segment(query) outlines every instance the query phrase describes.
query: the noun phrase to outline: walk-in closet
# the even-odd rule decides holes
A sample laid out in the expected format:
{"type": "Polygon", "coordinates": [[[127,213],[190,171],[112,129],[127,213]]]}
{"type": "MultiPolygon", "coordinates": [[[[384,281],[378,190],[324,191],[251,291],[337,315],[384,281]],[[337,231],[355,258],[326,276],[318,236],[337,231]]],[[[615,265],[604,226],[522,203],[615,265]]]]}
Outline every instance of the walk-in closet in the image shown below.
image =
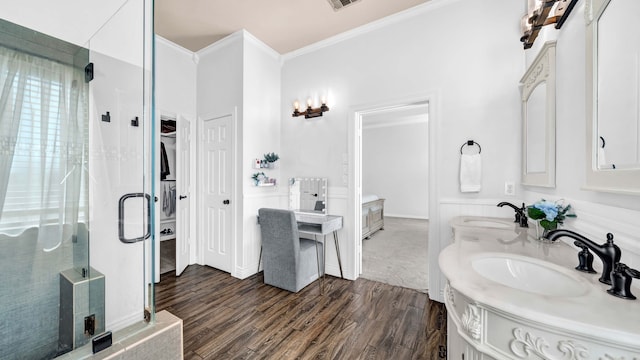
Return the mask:
{"type": "Polygon", "coordinates": [[[160,211],[159,217],[160,227],[160,274],[176,270],[176,224],[177,192],[176,175],[177,171],[176,162],[176,119],[166,116],[161,116],[160,137],[160,152],[159,157],[160,163],[159,167],[160,183],[159,193],[160,211]]]}

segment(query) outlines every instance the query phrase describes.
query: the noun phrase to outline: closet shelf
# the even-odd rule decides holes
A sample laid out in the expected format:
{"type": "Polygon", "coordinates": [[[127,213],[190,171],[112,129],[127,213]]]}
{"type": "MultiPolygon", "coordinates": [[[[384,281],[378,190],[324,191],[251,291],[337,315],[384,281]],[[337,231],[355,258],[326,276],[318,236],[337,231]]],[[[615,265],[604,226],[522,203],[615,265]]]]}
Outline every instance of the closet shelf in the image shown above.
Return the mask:
{"type": "Polygon", "coordinates": [[[160,237],[160,241],[169,240],[175,239],[176,237],[175,233],[173,234],[165,235],[161,235],[160,237]]]}

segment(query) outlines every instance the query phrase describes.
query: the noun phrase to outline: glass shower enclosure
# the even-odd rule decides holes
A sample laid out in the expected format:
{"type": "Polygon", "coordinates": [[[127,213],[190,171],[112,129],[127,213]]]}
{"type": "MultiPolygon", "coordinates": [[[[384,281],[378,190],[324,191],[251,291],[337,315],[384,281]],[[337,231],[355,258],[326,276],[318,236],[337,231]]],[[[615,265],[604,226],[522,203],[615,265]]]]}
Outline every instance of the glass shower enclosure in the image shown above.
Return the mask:
{"type": "Polygon", "coordinates": [[[51,359],[90,343],[92,338],[106,331],[117,331],[138,324],[141,328],[154,320],[153,278],[153,211],[154,191],[152,187],[153,141],[153,4],[153,0],[122,0],[92,3],[90,10],[84,0],[57,2],[45,0],[27,0],[4,5],[0,20],[0,269],[3,275],[0,279],[0,359],[51,359]]]}

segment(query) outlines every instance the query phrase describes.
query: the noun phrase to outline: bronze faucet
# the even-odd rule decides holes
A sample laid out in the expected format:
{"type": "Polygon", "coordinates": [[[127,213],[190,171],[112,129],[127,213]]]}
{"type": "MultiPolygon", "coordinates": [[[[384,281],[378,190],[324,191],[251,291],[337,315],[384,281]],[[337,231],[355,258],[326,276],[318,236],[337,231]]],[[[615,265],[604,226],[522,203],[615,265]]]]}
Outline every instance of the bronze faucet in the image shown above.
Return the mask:
{"type": "Polygon", "coordinates": [[[611,277],[611,273],[620,261],[621,255],[621,250],[613,241],[614,236],[610,233],[607,234],[607,242],[601,245],[597,244],[583,236],[572,231],[563,229],[557,229],[549,232],[547,239],[551,241],[556,241],[559,237],[566,236],[575,240],[574,244],[583,249],[579,254],[580,264],[576,269],[587,272],[591,272],[592,269],[589,264],[582,264],[585,257],[584,250],[587,248],[595,253],[601,260],[603,264],[602,276],[599,279],[600,282],[610,285],[612,284],[611,277]]]}

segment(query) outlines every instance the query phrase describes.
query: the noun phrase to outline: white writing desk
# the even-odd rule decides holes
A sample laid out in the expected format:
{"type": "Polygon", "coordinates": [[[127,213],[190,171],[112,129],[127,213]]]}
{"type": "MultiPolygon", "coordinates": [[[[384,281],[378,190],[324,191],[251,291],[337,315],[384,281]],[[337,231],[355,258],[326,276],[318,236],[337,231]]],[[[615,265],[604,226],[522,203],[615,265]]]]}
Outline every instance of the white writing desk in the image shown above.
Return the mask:
{"type": "MultiPolygon", "coordinates": [[[[298,229],[301,234],[313,235],[316,245],[316,253],[317,249],[318,235],[320,235],[323,246],[323,278],[326,271],[326,235],[333,233],[335,247],[341,278],[344,278],[341,262],[341,258],[337,231],[343,227],[343,217],[335,215],[327,215],[317,211],[309,211],[295,210],[294,212],[298,225],[298,229]]],[[[258,266],[258,272],[260,268],[260,262],[262,255],[262,247],[261,247],[258,266]]],[[[318,260],[318,271],[320,274],[320,263],[318,260]]],[[[258,224],[260,220],[258,216],[258,224]]]]}
{"type": "Polygon", "coordinates": [[[337,231],[343,227],[343,217],[335,215],[326,215],[322,213],[314,211],[307,211],[295,210],[294,212],[298,226],[299,233],[313,235],[315,240],[318,241],[317,235],[321,235],[324,253],[323,260],[323,277],[326,269],[326,235],[333,233],[335,247],[341,278],[344,278],[341,262],[341,258],[337,231]]]}

